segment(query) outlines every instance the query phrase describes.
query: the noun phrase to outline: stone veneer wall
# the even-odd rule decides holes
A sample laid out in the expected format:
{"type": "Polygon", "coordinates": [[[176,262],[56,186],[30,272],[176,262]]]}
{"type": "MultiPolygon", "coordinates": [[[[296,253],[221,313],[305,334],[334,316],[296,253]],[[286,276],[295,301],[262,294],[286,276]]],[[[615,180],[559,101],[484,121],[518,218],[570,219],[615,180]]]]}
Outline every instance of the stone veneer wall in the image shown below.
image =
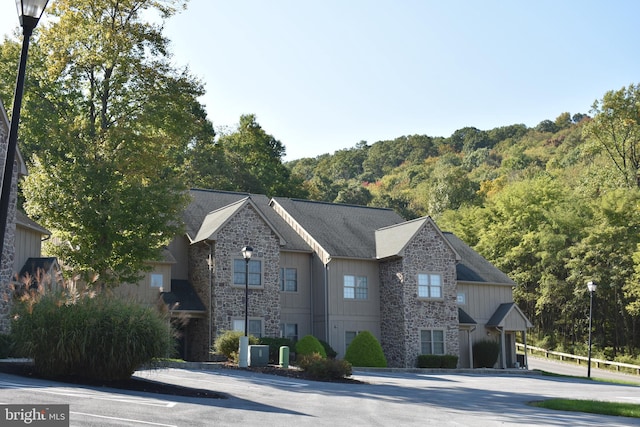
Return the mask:
{"type": "Polygon", "coordinates": [[[445,329],[445,353],[459,356],[459,331],[456,282],[455,254],[435,227],[428,222],[405,249],[402,259],[381,264],[381,307],[382,337],[389,367],[415,367],[420,350],[420,329],[445,329]],[[441,273],[443,282],[442,286],[443,300],[427,300],[418,298],[417,274],[426,272],[441,273]],[[393,326],[396,322],[403,322],[404,328],[393,326]],[[402,318],[398,320],[398,313],[402,313],[402,318]]]}
{"type": "MultiPolygon", "coordinates": [[[[242,258],[241,249],[248,245],[254,248],[253,258],[262,260],[263,289],[249,289],[249,318],[259,317],[264,320],[264,336],[278,337],[280,332],[280,307],[279,262],[280,248],[279,239],[249,203],[233,217],[228,222],[218,233],[213,248],[214,267],[213,271],[211,301],[209,301],[209,272],[207,263],[210,247],[204,243],[191,246],[189,253],[189,279],[207,308],[210,303],[213,308],[212,325],[212,339],[222,332],[231,329],[233,318],[244,318],[244,287],[232,286],[233,266],[233,259],[242,258]]],[[[200,357],[208,358],[208,337],[209,331],[207,322],[199,322],[202,326],[192,329],[190,337],[193,358],[198,353],[203,352],[200,357]]]]}
{"type": "Polygon", "coordinates": [[[381,323],[380,327],[381,333],[381,344],[389,367],[405,367],[406,350],[405,333],[406,324],[404,316],[404,284],[403,263],[401,259],[395,259],[390,261],[381,262],[379,266],[380,288],[380,315],[381,323]]]}
{"type": "MultiPolygon", "coordinates": [[[[15,220],[17,197],[17,190],[18,168],[14,161],[12,184],[8,210],[4,244],[0,264],[0,333],[8,333],[10,326],[9,316],[11,308],[11,295],[10,282],[14,273],[13,268],[15,256],[15,220]]],[[[6,157],[9,129],[7,123],[0,121],[0,159],[4,160],[6,157]]],[[[0,167],[0,170],[4,169],[0,167]]],[[[0,174],[0,180],[2,179],[0,174]]]]}
{"type": "MultiPolygon", "coordinates": [[[[211,241],[211,249],[207,243],[202,242],[190,246],[188,258],[189,268],[188,273],[190,282],[203,303],[208,310],[210,305],[207,303],[210,296],[209,283],[210,283],[208,262],[207,262],[210,250],[215,251],[215,244],[211,241]]],[[[205,361],[209,360],[209,353],[212,343],[209,342],[209,326],[208,321],[210,311],[207,310],[206,319],[197,321],[190,320],[188,330],[187,344],[188,350],[188,357],[190,361],[205,361]]],[[[215,268],[215,258],[214,260],[214,270],[215,268]]]]}

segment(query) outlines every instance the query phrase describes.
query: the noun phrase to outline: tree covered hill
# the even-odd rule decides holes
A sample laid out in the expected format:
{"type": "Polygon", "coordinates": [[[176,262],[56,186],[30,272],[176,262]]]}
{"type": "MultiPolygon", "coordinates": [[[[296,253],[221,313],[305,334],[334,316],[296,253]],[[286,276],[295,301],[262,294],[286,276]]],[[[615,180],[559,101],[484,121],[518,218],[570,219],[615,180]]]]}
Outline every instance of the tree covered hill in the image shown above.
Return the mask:
{"type": "Polygon", "coordinates": [[[640,136],[640,88],[631,85],[618,91],[611,91],[594,104],[591,115],[562,113],[554,120],[544,120],[532,129],[519,123],[484,131],[468,126],[447,137],[411,135],[370,144],[361,141],[355,147],[288,163],[292,176],[303,182],[304,189],[312,199],[393,208],[408,219],[426,215],[432,216],[443,229],[454,232],[517,282],[515,299],[535,325],[536,338],[541,345],[579,352],[586,350],[589,298],[586,283],[593,279],[598,285],[594,314],[594,342],[603,357],[638,356],[640,336],[637,326],[640,313],[640,193],[638,189],[638,163],[640,136]]]}

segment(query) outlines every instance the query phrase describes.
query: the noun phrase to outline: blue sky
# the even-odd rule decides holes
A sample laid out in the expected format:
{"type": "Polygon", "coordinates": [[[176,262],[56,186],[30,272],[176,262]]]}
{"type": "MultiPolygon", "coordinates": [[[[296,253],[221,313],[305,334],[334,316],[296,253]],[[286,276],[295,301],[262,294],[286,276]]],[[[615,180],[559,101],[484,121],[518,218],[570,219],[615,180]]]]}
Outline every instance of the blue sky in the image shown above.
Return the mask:
{"type": "MultiPolygon", "coordinates": [[[[175,65],[186,66],[204,82],[207,93],[202,99],[210,119],[218,129],[236,125],[241,114],[254,113],[262,127],[286,146],[286,160],[311,157],[354,146],[361,140],[371,143],[410,134],[446,136],[467,125],[484,130],[520,122],[532,127],[544,119],[555,119],[561,112],[588,113],[594,100],[601,98],[605,92],[640,82],[640,57],[638,53],[640,2],[633,0],[541,0],[535,1],[499,0],[191,0],[186,10],[166,23],[166,36],[171,39],[175,65]]],[[[0,34],[9,33],[18,23],[14,0],[1,0],[0,34]]]]}

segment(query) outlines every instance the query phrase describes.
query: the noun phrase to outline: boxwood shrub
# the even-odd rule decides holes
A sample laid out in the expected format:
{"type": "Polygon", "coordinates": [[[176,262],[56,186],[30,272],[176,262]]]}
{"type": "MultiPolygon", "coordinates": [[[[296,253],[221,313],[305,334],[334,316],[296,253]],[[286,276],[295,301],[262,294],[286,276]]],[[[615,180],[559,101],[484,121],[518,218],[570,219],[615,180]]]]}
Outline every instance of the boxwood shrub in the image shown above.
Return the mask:
{"type": "Polygon", "coordinates": [[[419,355],[417,360],[417,364],[418,368],[438,368],[453,369],[457,368],[458,357],[453,355],[419,355]]]}
{"type": "MultiPolygon", "coordinates": [[[[226,357],[227,359],[236,363],[238,362],[238,354],[240,337],[244,336],[244,331],[228,330],[223,332],[215,339],[212,354],[220,354],[226,357]]],[[[259,339],[252,335],[248,335],[249,341],[249,345],[255,345],[259,344],[259,339]]]]}
{"type": "Polygon", "coordinates": [[[344,359],[351,363],[352,366],[363,367],[387,367],[387,362],[381,346],[375,336],[368,331],[362,331],[352,341],[346,351],[344,359]]]}
{"type": "Polygon", "coordinates": [[[476,342],[473,346],[474,367],[481,368],[490,368],[494,366],[498,359],[500,351],[500,343],[493,340],[485,340],[476,342]]]}
{"type": "Polygon", "coordinates": [[[325,358],[327,357],[325,349],[317,338],[311,335],[306,335],[297,342],[295,348],[297,358],[298,357],[310,355],[316,353],[325,358]]]}

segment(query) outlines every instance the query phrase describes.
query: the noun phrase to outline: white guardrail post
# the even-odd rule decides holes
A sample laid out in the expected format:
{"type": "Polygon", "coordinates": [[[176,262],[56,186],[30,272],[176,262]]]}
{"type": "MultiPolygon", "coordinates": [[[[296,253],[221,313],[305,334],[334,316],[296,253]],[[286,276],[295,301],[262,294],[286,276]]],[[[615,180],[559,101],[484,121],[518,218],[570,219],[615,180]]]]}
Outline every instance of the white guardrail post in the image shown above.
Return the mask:
{"type": "MultiPolygon", "coordinates": [[[[528,345],[526,347],[529,354],[534,355],[534,352],[543,353],[545,358],[549,358],[550,355],[557,357],[560,361],[569,360],[575,360],[577,364],[579,364],[584,361],[585,363],[589,362],[587,357],[553,351],[528,345]]],[[[591,362],[597,367],[601,365],[608,367],[613,367],[616,371],[620,371],[622,367],[631,371],[637,375],[640,375],[640,365],[630,364],[591,358],[591,362]]],[[[524,344],[520,343],[516,343],[517,348],[524,351],[524,344]]]]}

